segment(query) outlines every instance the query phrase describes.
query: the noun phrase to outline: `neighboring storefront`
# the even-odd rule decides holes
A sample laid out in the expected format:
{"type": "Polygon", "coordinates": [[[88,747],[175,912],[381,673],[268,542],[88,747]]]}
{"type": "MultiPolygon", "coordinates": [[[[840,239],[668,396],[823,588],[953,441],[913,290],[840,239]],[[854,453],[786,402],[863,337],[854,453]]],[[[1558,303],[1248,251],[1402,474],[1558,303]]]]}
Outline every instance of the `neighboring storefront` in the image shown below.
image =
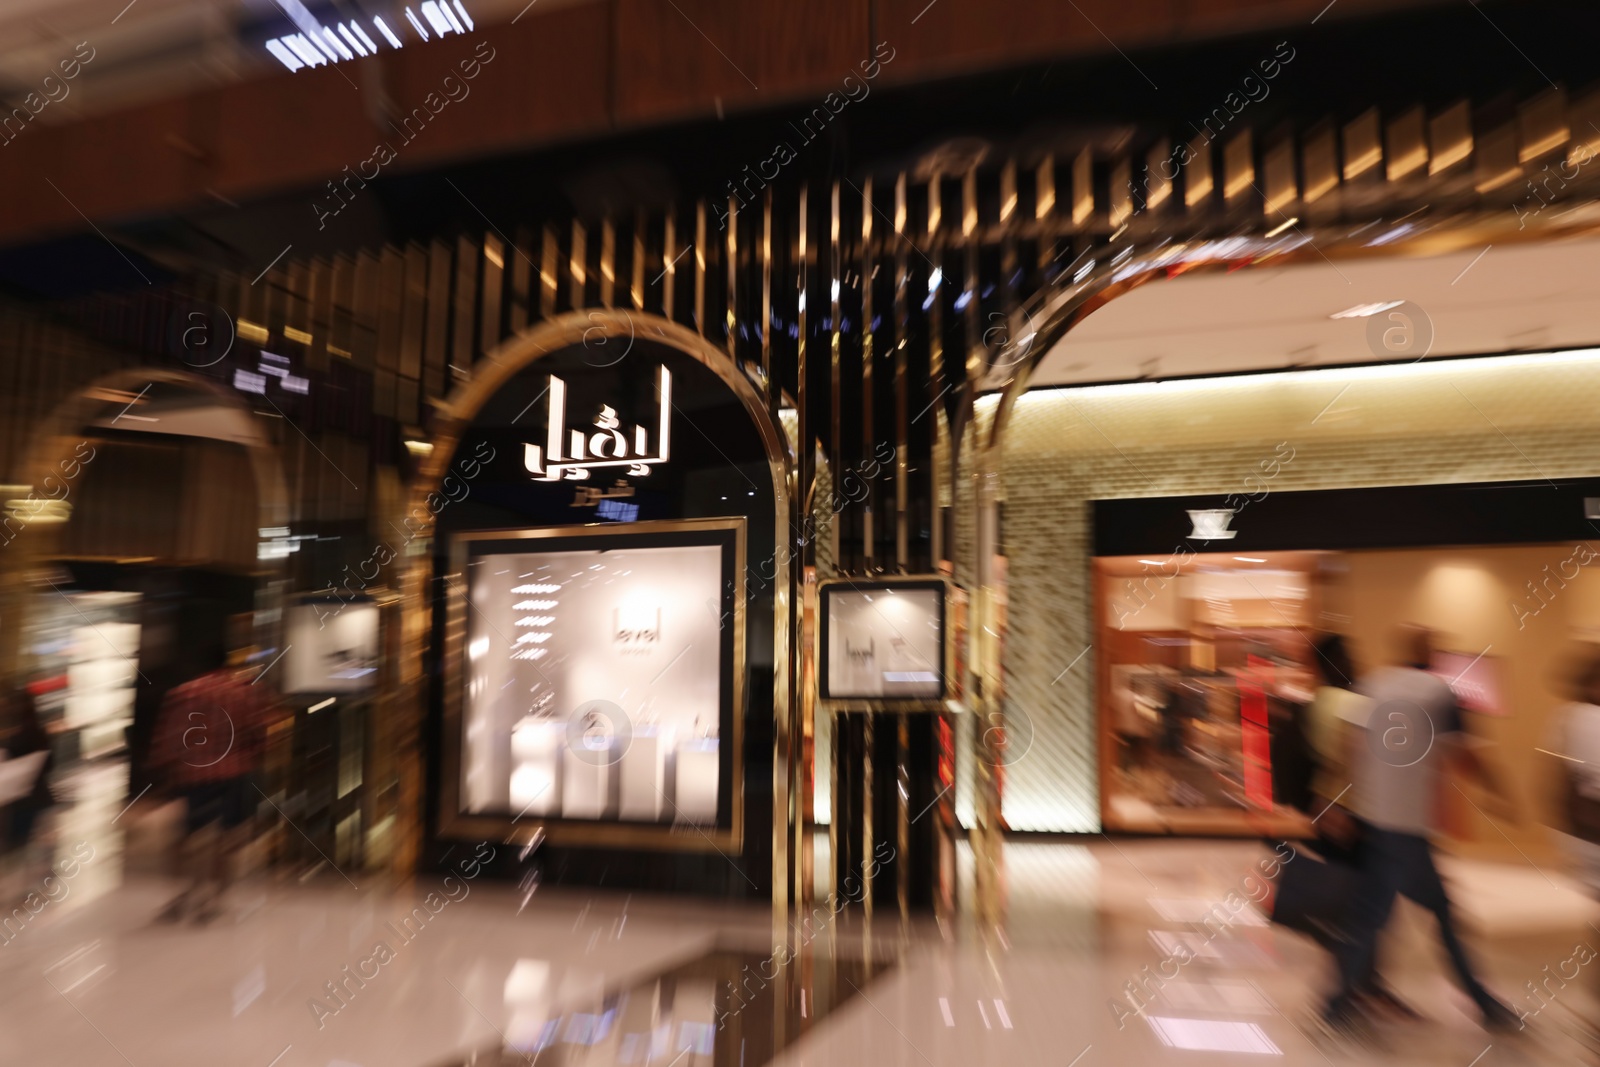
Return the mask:
{"type": "MultiPolygon", "coordinates": [[[[1387,660],[1394,626],[1410,621],[1437,629],[1454,680],[1470,688],[1473,727],[1495,742],[1523,802],[1540,803],[1535,752],[1563,695],[1559,675],[1573,639],[1596,634],[1598,589],[1580,560],[1559,567],[1594,538],[1600,439],[1592,414],[1600,397],[1600,352],[1588,350],[1033,391],[1018,401],[1005,436],[1005,546],[1008,565],[1007,712],[1028,725],[1031,750],[1007,769],[1004,816],[1015,829],[1258,834],[1288,827],[1274,815],[1271,729],[1310,689],[1309,641],[1320,632],[1341,632],[1352,640],[1359,667],[1387,660]]],[[[1498,837],[1469,810],[1462,814],[1481,840],[1498,837]]]]}

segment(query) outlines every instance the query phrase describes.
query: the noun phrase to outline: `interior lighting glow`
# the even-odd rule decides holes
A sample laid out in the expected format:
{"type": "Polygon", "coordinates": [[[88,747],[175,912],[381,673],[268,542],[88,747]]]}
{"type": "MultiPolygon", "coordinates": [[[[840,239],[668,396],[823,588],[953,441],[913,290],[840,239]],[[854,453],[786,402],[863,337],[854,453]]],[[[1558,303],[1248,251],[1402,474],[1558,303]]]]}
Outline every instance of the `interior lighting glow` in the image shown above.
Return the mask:
{"type": "Polygon", "coordinates": [[[457,33],[466,33],[465,29],[462,25],[456,18],[448,3],[439,0],[437,5],[440,12],[448,21],[457,33]]]}
{"type": "MultiPolygon", "coordinates": [[[[378,54],[377,44],[361,20],[353,19],[329,27],[319,22],[299,0],[278,0],[298,31],[265,42],[267,51],[291,72],[332,62],[346,61],[378,54]]],[[[476,26],[461,0],[427,0],[421,5],[422,19],[409,7],[404,9],[406,18],[423,42],[453,33],[464,34],[476,26]]],[[[386,39],[393,49],[404,47],[404,39],[380,17],[369,16],[373,28],[386,39]]]]}
{"type": "Polygon", "coordinates": [[[322,34],[335,48],[340,55],[347,60],[352,60],[356,56],[348,49],[344,45],[332,31],[326,27],[321,27],[322,34]]]}
{"type": "Polygon", "coordinates": [[[365,56],[368,54],[365,48],[349,29],[348,25],[339,25],[338,30],[352,48],[358,55],[365,56]]]}
{"type": "Polygon", "coordinates": [[[280,40],[274,39],[267,42],[266,47],[269,52],[283,64],[286,68],[292,72],[300,69],[306,65],[295,55],[293,51],[280,40]]]}
{"type": "Polygon", "coordinates": [[[1151,1016],[1147,1020],[1158,1039],[1167,1047],[1190,1050],[1282,1055],[1281,1049],[1273,1043],[1261,1027],[1254,1023],[1151,1016]]]}
{"type": "Polygon", "coordinates": [[[1366,318],[1402,305],[1405,300],[1393,300],[1393,301],[1359,304],[1330,315],[1330,319],[1366,318]]]}
{"type": "Polygon", "coordinates": [[[435,0],[427,0],[421,6],[421,12],[435,32],[441,36],[448,34],[452,28],[444,16],[435,0]]]}
{"type": "Polygon", "coordinates": [[[388,28],[386,24],[380,17],[374,16],[373,21],[375,25],[393,48],[398,49],[402,47],[402,43],[398,37],[388,28]]]}

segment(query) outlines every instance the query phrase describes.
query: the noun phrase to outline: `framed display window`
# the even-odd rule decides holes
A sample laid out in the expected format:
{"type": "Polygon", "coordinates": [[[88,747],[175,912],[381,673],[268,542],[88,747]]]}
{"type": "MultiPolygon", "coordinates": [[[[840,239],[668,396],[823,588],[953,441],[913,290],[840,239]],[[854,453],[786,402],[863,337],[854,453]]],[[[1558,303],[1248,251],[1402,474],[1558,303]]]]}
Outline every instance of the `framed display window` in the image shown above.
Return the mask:
{"type": "Polygon", "coordinates": [[[286,611],[283,691],[287,694],[364,694],[372,690],[378,675],[380,608],[368,598],[349,601],[315,598],[289,606],[286,611]]]}
{"type": "Polygon", "coordinates": [[[943,577],[870,580],[846,580],[824,583],[819,588],[820,693],[824,700],[867,704],[904,710],[919,706],[931,711],[941,709],[952,691],[950,637],[947,621],[950,586],[943,577]]]}
{"type": "Polygon", "coordinates": [[[475,836],[541,825],[555,844],[699,849],[736,846],[741,836],[745,520],[736,518],[459,533],[451,541],[450,572],[444,576],[449,608],[445,653],[445,770],[441,820],[446,833],[475,836]]]}

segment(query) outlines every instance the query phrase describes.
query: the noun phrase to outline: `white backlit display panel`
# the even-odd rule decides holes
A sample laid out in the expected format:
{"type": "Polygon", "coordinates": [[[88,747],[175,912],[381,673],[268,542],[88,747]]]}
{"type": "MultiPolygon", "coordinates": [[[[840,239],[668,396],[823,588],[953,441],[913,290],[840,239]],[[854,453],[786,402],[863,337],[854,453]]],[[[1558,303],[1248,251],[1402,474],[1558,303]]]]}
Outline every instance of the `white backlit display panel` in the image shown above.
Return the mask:
{"type": "Polygon", "coordinates": [[[830,699],[940,699],[945,695],[944,664],[944,589],[935,587],[883,586],[872,588],[827,587],[824,591],[824,696],[830,699]]]}
{"type": "Polygon", "coordinates": [[[601,549],[505,552],[475,557],[467,567],[461,808],[465,814],[509,814],[568,819],[715,824],[719,794],[724,663],[724,548],[716,543],[601,549]]]}
{"type": "Polygon", "coordinates": [[[356,693],[368,691],[376,681],[379,650],[379,609],[373,604],[330,601],[304,604],[290,608],[286,614],[284,669],[285,674],[284,691],[288,693],[356,693]]]}

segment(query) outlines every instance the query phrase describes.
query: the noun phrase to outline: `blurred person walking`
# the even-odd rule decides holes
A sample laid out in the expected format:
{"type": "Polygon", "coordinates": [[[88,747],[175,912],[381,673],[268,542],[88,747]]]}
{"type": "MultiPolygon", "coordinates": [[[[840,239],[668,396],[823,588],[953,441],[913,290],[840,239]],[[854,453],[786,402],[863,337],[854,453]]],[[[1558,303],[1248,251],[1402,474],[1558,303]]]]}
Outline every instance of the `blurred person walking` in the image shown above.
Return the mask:
{"type": "Polygon", "coordinates": [[[262,796],[254,781],[265,750],[266,735],[275,707],[266,688],[251,684],[255,673],[245,668],[251,651],[249,615],[237,615],[229,619],[226,652],[211,650],[212,669],[170,691],[164,703],[149,753],[152,769],[164,775],[169,789],[186,802],[184,833],[175,850],[178,870],[190,883],[158,917],[162,921],[208,921],[216,917],[230,880],[234,856],[248,841],[248,829],[262,796]]]}
{"type": "MultiPolygon", "coordinates": [[[[1348,905],[1364,859],[1363,850],[1371,830],[1345,803],[1353,786],[1353,765],[1359,754],[1373,702],[1356,690],[1357,671],[1342,635],[1328,633],[1315,642],[1313,666],[1319,683],[1306,712],[1305,733],[1314,768],[1309,791],[1316,849],[1333,867],[1323,873],[1330,896],[1337,894],[1340,910],[1317,932],[1320,943],[1337,955],[1339,941],[1326,932],[1339,929],[1350,916],[1348,905]]],[[[1372,972],[1356,996],[1357,1005],[1407,1020],[1418,1020],[1421,1016],[1393,992],[1378,975],[1375,959],[1372,972]]]]}
{"type": "Polygon", "coordinates": [[[1356,1003],[1359,991],[1370,986],[1374,971],[1377,939],[1389,920],[1396,897],[1402,894],[1434,914],[1442,940],[1462,986],[1478,1007],[1486,1029],[1515,1030],[1518,1017],[1481,984],[1457,933],[1448,896],[1435,864],[1430,836],[1434,828],[1441,769],[1457,765],[1471,772],[1509,807],[1491,773],[1465,738],[1461,709],[1448,684],[1428,671],[1434,647],[1431,632],[1413,625],[1401,631],[1403,654],[1399,663],[1373,671],[1357,687],[1372,703],[1364,741],[1353,758],[1351,795],[1355,814],[1366,824],[1351,916],[1344,929],[1349,938],[1338,947],[1339,988],[1323,1009],[1323,1021],[1336,1033],[1351,1033],[1360,1027],[1356,1003]]]}
{"type": "MultiPolygon", "coordinates": [[[[1573,699],[1556,717],[1545,753],[1550,756],[1549,780],[1554,783],[1564,846],[1574,871],[1591,895],[1600,901],[1600,646],[1587,646],[1573,683],[1573,699]]],[[[1600,1054],[1600,1021],[1588,1018],[1586,1038],[1592,1051],[1600,1054]]],[[[1600,970],[1594,971],[1595,994],[1600,998],[1600,970]]]]}
{"type": "Polygon", "coordinates": [[[1360,823],[1343,801],[1353,787],[1352,761],[1356,758],[1373,702],[1356,691],[1356,671],[1342,636],[1328,633],[1315,643],[1313,666],[1320,681],[1306,710],[1305,735],[1315,766],[1311,782],[1312,808],[1321,851],[1334,861],[1358,864],[1357,849],[1361,834],[1360,823]]]}

